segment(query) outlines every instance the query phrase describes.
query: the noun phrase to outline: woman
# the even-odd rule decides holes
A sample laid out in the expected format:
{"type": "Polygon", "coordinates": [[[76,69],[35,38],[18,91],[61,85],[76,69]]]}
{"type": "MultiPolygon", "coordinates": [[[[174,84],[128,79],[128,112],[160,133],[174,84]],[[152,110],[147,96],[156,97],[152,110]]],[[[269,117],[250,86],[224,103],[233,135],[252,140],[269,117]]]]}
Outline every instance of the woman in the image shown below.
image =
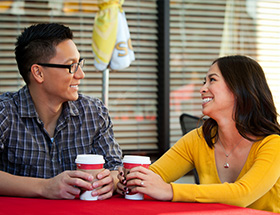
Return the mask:
{"type": "Polygon", "coordinates": [[[277,114],[273,99],[262,69],[258,63],[249,57],[237,55],[219,58],[214,61],[207,74],[205,82],[200,91],[202,99],[203,114],[209,117],[201,127],[190,132],[183,137],[157,161],[150,166],[150,170],[140,167],[133,168],[124,179],[123,169],[119,169],[118,193],[123,194],[127,192],[140,192],[159,200],[193,202],[216,202],[269,211],[280,213],[280,135],[280,127],[277,121],[277,114]],[[191,184],[181,184],[171,183],[184,175],[193,168],[197,169],[201,185],[191,184]],[[136,185],[135,189],[130,187],[136,185]]]}

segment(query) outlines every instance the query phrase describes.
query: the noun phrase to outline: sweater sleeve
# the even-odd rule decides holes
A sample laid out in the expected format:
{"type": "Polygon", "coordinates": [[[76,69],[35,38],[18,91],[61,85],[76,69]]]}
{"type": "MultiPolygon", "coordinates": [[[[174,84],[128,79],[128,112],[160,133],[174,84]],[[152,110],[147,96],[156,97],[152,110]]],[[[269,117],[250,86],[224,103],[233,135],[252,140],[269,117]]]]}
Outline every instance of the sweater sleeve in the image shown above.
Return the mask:
{"type": "MultiPolygon", "coordinates": [[[[251,151],[246,163],[251,160],[252,164],[248,170],[244,173],[233,183],[213,183],[197,185],[195,184],[181,184],[171,183],[173,190],[173,201],[196,202],[213,203],[213,202],[229,204],[244,207],[248,206],[262,197],[273,188],[277,191],[280,187],[280,137],[277,135],[270,135],[264,139],[251,151]]],[[[174,146],[177,152],[175,154],[174,149],[171,149],[161,158],[165,161],[160,161],[160,163],[155,163],[155,168],[157,173],[164,176],[164,180],[168,181],[174,179],[171,177],[166,175],[173,174],[178,169],[169,166],[175,163],[169,163],[171,159],[170,157],[180,165],[184,165],[183,159],[184,160],[189,162],[190,157],[188,147],[190,147],[190,152],[193,146],[185,140],[183,145],[179,140],[174,146]],[[163,163],[169,168],[159,168],[163,163]],[[181,153],[178,152],[180,149],[181,153]]],[[[179,170],[183,171],[181,166],[179,170]]],[[[276,194],[274,194],[276,199],[276,194]]]]}
{"type": "Polygon", "coordinates": [[[161,157],[154,163],[150,167],[151,170],[158,174],[162,177],[164,181],[169,183],[174,181],[185,175],[187,173],[194,168],[193,151],[192,153],[194,143],[198,142],[201,137],[200,136],[197,129],[195,129],[184,136],[172,147],[161,157]]]}

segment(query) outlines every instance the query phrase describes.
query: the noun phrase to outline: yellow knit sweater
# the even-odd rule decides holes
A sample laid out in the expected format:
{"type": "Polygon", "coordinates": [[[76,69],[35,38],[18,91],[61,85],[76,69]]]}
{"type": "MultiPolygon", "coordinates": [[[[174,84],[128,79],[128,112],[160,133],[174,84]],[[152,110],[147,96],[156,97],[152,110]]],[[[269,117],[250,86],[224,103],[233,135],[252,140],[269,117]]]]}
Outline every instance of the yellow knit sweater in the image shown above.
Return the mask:
{"type": "Polygon", "coordinates": [[[173,201],[214,203],[221,203],[269,211],[280,213],[280,136],[276,135],[272,135],[268,136],[262,140],[253,144],[246,162],[237,179],[234,183],[221,183],[217,171],[215,161],[214,149],[210,149],[203,138],[202,129],[200,128],[190,132],[183,137],[158,160],[150,166],[150,169],[161,176],[168,183],[173,182],[184,175],[189,171],[195,167],[199,175],[201,185],[191,184],[185,184],[171,183],[173,190],[173,201]]]}

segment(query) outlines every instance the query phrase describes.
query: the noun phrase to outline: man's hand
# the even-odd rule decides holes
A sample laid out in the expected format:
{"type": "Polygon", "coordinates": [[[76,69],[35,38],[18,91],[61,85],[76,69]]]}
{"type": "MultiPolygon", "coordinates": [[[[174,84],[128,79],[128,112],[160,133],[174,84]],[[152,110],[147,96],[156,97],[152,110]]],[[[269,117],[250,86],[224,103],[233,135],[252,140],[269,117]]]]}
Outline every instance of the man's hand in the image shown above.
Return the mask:
{"type": "Polygon", "coordinates": [[[40,192],[42,197],[52,199],[73,199],[78,195],[80,194],[81,190],[81,188],[86,190],[90,190],[94,189],[92,185],[93,176],[92,175],[85,172],[80,171],[76,170],[77,171],[65,171],[62,173],[52,178],[41,181],[41,192],[40,192]]]}
{"type": "Polygon", "coordinates": [[[92,184],[94,189],[98,188],[98,189],[93,191],[92,194],[94,196],[98,196],[98,199],[101,200],[106,199],[112,197],[114,191],[116,187],[117,177],[117,171],[111,171],[107,169],[106,169],[101,172],[97,174],[97,177],[98,181],[96,181],[92,184]]]}

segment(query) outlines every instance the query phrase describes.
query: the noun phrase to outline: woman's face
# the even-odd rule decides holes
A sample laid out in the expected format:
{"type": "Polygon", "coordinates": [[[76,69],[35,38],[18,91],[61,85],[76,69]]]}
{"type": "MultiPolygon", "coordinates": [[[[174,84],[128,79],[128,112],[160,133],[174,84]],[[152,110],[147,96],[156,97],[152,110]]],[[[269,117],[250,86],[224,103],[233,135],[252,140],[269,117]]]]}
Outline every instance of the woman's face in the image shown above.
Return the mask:
{"type": "Polygon", "coordinates": [[[200,90],[200,91],[202,98],[202,103],[203,111],[202,109],[203,114],[208,116],[216,120],[216,122],[219,117],[231,117],[232,119],[235,101],[235,97],[228,87],[223,77],[217,64],[218,63],[214,63],[210,68],[206,76],[204,84],[200,90]]]}

